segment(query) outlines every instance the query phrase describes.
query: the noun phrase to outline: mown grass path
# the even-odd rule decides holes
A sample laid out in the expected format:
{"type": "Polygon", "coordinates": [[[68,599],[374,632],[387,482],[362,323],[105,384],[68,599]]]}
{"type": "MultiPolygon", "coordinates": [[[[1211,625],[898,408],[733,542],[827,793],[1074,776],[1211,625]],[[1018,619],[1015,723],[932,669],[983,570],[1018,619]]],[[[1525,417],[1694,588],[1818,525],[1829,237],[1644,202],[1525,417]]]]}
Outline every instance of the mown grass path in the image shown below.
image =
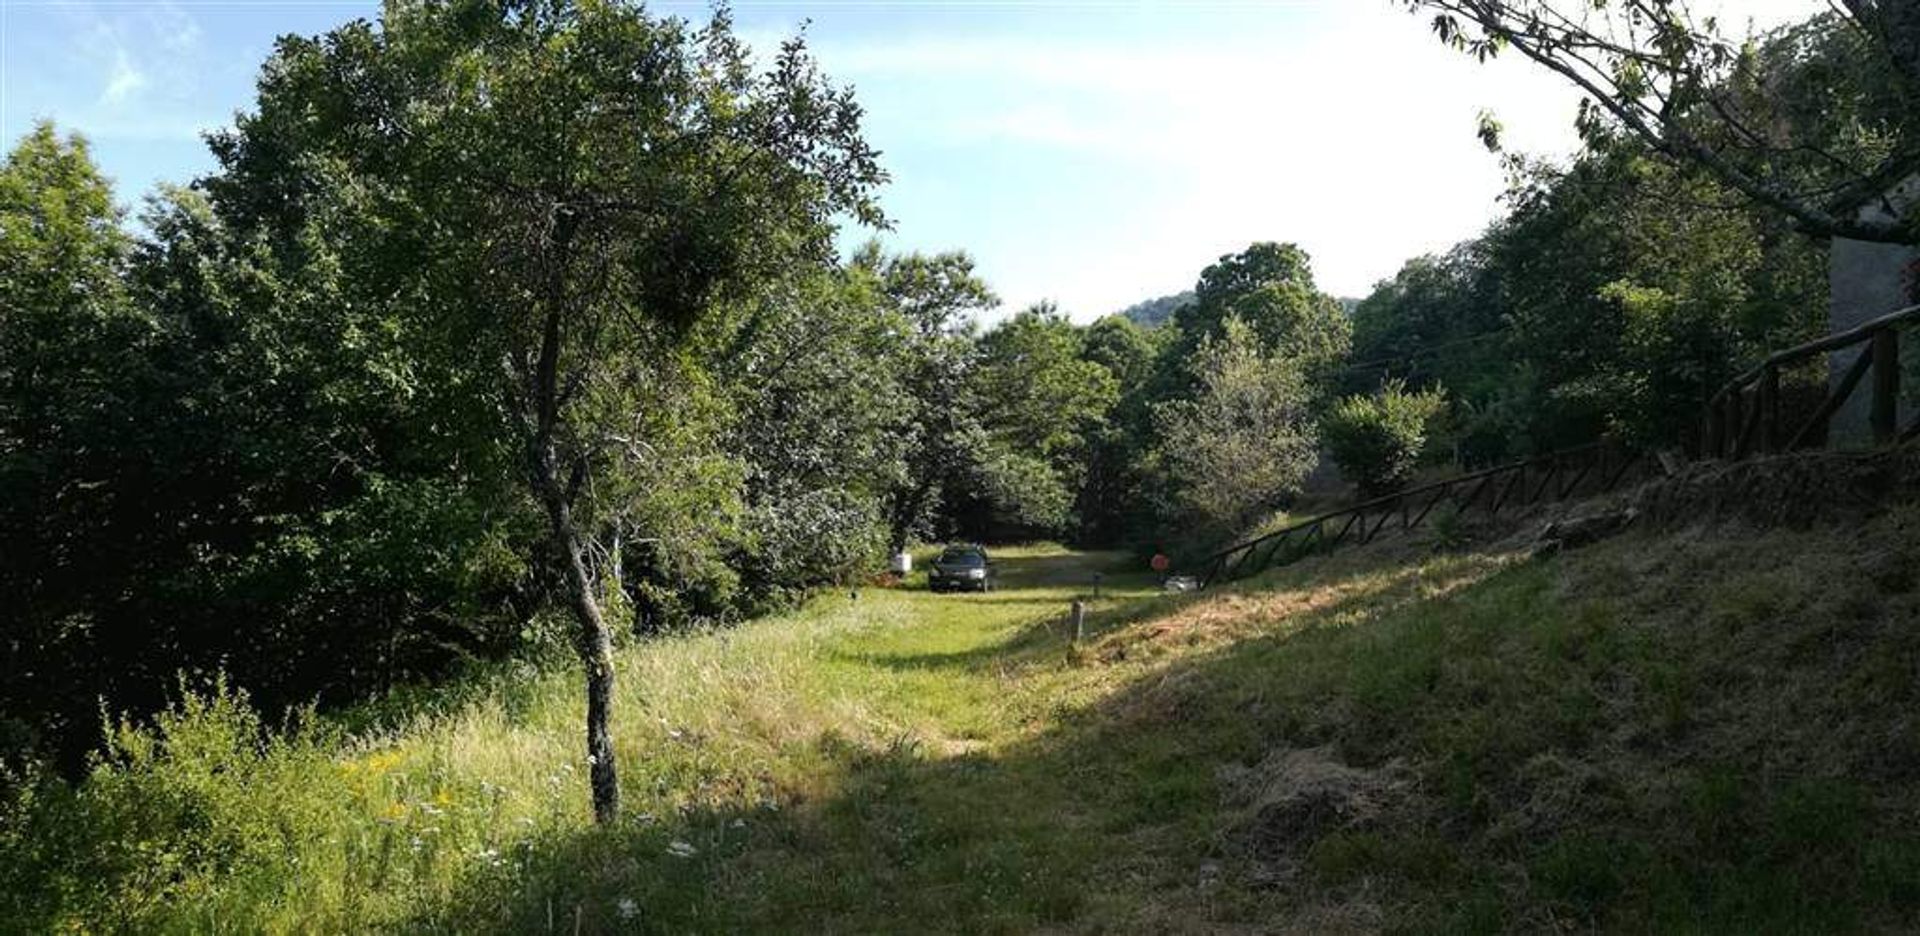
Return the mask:
{"type": "MultiPolygon", "coordinates": [[[[1088,599],[1096,628],[1160,603],[1150,576],[1119,574],[1120,557],[1041,548],[1001,551],[1002,581],[993,593],[935,595],[919,584],[820,598],[803,615],[818,629],[790,658],[784,689],[790,722],[757,738],[734,739],[768,758],[753,775],[762,788],[729,804],[725,798],[680,813],[694,856],[653,858],[646,835],[598,840],[575,865],[617,869],[582,897],[617,913],[624,893],[660,928],[862,931],[1021,931],[1075,919],[1121,882],[1102,876],[1118,849],[1140,846],[1115,837],[1109,797],[1115,782],[1101,759],[1075,749],[1062,730],[1098,692],[1073,665],[1065,617],[1072,599],[1088,599]],[[644,854],[620,872],[624,841],[644,854]],[[1099,599],[1091,597],[1096,572],[1104,578],[1099,599]]],[[[791,638],[749,630],[725,639],[735,644],[791,638]]],[[[1154,826],[1151,819],[1121,823],[1130,833],[1154,826]]],[[[741,775],[723,768],[723,783],[741,775]]]]}
{"type": "MultiPolygon", "coordinates": [[[[1176,600],[1159,595],[1152,575],[1125,571],[1123,557],[1038,547],[997,551],[1003,572],[998,590],[985,594],[932,594],[917,575],[904,587],[824,594],[799,612],[726,631],[644,645],[624,652],[618,729],[629,815],[614,830],[587,829],[571,816],[579,770],[563,768],[546,783],[563,801],[498,873],[466,873],[447,880],[410,924],[430,928],[829,931],[1024,931],[1079,920],[1119,894],[1136,903],[1140,871],[1173,862],[1190,877],[1204,848],[1185,805],[1214,803],[1210,770],[1159,772],[1075,729],[1111,689],[1068,640],[1066,617],[1071,600],[1087,599],[1095,631],[1138,619],[1176,600]]],[[[473,711],[436,730],[454,732],[438,756],[458,775],[511,773],[490,759],[536,730],[546,739],[568,721],[563,687],[548,686],[504,718],[473,711]]]]}

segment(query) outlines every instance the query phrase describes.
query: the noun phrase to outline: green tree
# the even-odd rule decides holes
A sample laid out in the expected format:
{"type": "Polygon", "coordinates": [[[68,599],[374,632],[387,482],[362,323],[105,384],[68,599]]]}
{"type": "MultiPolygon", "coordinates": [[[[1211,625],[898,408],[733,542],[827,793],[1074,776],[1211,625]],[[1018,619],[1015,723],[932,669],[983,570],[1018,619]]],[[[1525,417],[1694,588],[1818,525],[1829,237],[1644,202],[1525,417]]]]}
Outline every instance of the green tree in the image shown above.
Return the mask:
{"type": "Polygon", "coordinates": [[[1103,421],[1094,430],[1089,440],[1084,479],[1077,496],[1078,541],[1091,545],[1112,545],[1126,540],[1143,519],[1145,492],[1141,459],[1152,443],[1151,404],[1159,353],[1168,330],[1142,327],[1129,319],[1115,314],[1095,321],[1084,330],[1082,357],[1106,369],[1115,379],[1119,395],[1103,421]]]}
{"type": "Polygon", "coordinates": [[[618,788],[608,720],[613,687],[611,640],[589,551],[589,527],[608,478],[652,479],[645,450],[626,445],[657,415],[640,409],[648,374],[718,304],[742,297],[795,265],[825,262],[836,215],[879,223],[869,192],[883,177],[859,132],[859,109],[848,93],[824,82],[798,39],[785,44],[767,72],[758,73],[724,13],[699,30],[675,19],[653,19],[628,3],[407,3],[390,4],[379,26],[357,21],[318,39],[286,38],[263,72],[258,108],[213,142],[224,172],[209,184],[222,208],[288,252],[313,228],[336,245],[358,299],[381,305],[420,357],[470,363],[460,382],[465,410],[488,414],[522,454],[526,487],[544,513],[587,674],[587,742],[595,816],[604,823],[618,813],[618,788]]]}
{"type": "Polygon", "coordinates": [[[1428,444],[1431,425],[1446,409],[1445,395],[1437,389],[1410,393],[1401,379],[1387,380],[1372,394],[1350,396],[1340,401],[1320,424],[1320,436],[1328,452],[1345,474],[1355,482],[1363,498],[1383,496],[1402,489],[1411,479],[1428,444]]]}
{"type": "MultiPolygon", "coordinates": [[[[41,741],[32,719],[12,720],[14,714],[46,712],[47,706],[32,704],[42,692],[68,698],[71,688],[60,683],[80,671],[93,649],[89,579],[116,578],[126,555],[111,538],[121,517],[115,482],[137,467],[122,457],[113,440],[141,430],[132,415],[127,372],[137,368],[153,329],[129,304],[120,276],[130,250],[108,184],[94,167],[84,140],[60,137],[49,123],[40,123],[12,148],[0,170],[0,554],[0,589],[10,597],[1,613],[0,645],[10,676],[0,694],[7,716],[0,717],[0,749],[41,741]]],[[[39,726],[54,736],[84,728],[71,710],[54,713],[39,726]]]]}
{"type": "Polygon", "coordinates": [[[1091,441],[1107,419],[1118,395],[1117,381],[1105,365],[1086,359],[1082,333],[1054,306],[1044,302],[999,324],[981,338],[979,357],[972,374],[980,417],[993,453],[975,468],[984,479],[995,526],[1008,526],[1028,532],[1055,535],[1071,527],[1069,513],[1084,482],[1091,441]]]}
{"type": "Polygon", "coordinates": [[[877,277],[882,293],[909,325],[901,364],[906,397],[904,416],[909,427],[904,451],[905,469],[887,496],[888,552],[899,552],[917,531],[922,531],[938,503],[944,483],[964,476],[979,462],[986,443],[970,376],[978,350],[971,314],[996,307],[999,301],[985,282],[974,273],[972,258],[961,252],[883,256],[877,244],[869,244],[856,255],[852,265],[877,277]]]}
{"type": "Polygon", "coordinates": [[[1164,536],[1177,530],[1184,541],[1206,545],[1224,540],[1293,497],[1314,465],[1316,441],[1309,410],[1310,390],[1297,358],[1268,350],[1252,327],[1231,316],[1224,321],[1219,335],[1203,337],[1192,367],[1197,391],[1190,397],[1159,403],[1154,410],[1157,444],[1151,457],[1159,482],[1164,536]]]}
{"type": "MultiPolygon", "coordinates": [[[[1628,134],[1651,152],[1709,174],[1729,191],[1788,218],[1807,234],[1897,243],[1920,243],[1920,229],[1909,219],[1858,218],[1846,210],[1910,175],[1920,148],[1911,116],[1920,97],[1920,8],[1908,0],[1837,0],[1827,21],[1828,41],[1848,48],[1834,77],[1799,87],[1814,94],[1795,103],[1794,87],[1778,82],[1772,67],[1791,59],[1788,69],[1810,76],[1821,74],[1818,58],[1726,33],[1721,18],[1697,15],[1681,0],[1401,0],[1409,10],[1432,12],[1432,29],[1442,41],[1482,60],[1512,50],[1573,84],[1585,94],[1579,126],[1591,138],[1628,134]],[[1834,107],[1864,88],[1884,103],[1849,130],[1843,147],[1791,118],[1792,104],[1834,107]],[[1844,78],[1871,73],[1864,83],[1844,78]]],[[[1816,119],[1830,129],[1844,123],[1816,119]]]]}
{"type": "Polygon", "coordinates": [[[1456,389],[1500,381],[1506,323],[1497,279],[1489,273],[1488,239],[1465,242],[1443,255],[1418,257],[1407,262],[1391,279],[1382,282],[1353,309],[1353,362],[1343,369],[1343,385],[1351,392],[1361,392],[1387,377],[1398,377],[1417,387],[1437,382],[1456,389]]]}
{"type": "Polygon", "coordinates": [[[1227,320],[1237,317],[1270,352],[1294,359],[1311,380],[1325,380],[1347,355],[1351,340],[1351,323],[1337,299],[1317,290],[1307,253],[1294,245],[1263,242],[1251,245],[1243,252],[1223,257],[1203,271],[1196,286],[1194,302],[1177,310],[1173,319],[1182,334],[1173,351],[1177,359],[1185,359],[1206,338],[1223,336],[1227,320]]]}
{"type": "Polygon", "coordinates": [[[800,587],[848,578],[875,561],[888,533],[884,509],[887,496],[907,478],[906,449],[920,425],[909,420],[911,404],[906,377],[918,333],[888,299],[872,268],[857,264],[803,278],[766,294],[727,338],[712,370],[728,382],[737,414],[728,445],[746,465],[745,494],[750,545],[742,559],[742,574],[759,587],[800,587]]]}

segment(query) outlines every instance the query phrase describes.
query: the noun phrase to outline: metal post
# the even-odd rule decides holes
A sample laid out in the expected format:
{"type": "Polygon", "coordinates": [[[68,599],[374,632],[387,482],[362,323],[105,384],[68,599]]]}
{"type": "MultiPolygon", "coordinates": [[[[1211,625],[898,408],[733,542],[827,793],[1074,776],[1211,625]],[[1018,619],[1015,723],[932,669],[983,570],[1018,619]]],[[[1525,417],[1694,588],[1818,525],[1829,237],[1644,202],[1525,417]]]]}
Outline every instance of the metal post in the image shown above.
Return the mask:
{"type": "Polygon", "coordinates": [[[1074,600],[1071,606],[1071,614],[1072,636],[1073,642],[1078,643],[1085,639],[1085,603],[1079,600],[1074,600]]]}

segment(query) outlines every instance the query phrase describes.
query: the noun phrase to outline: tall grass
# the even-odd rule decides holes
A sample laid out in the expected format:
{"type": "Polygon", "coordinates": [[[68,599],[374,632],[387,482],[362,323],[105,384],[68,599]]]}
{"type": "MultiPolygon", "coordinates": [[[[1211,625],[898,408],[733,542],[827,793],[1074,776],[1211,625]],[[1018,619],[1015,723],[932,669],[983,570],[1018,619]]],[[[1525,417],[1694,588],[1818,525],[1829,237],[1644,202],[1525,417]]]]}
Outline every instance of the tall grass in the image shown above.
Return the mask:
{"type": "MultiPolygon", "coordinates": [[[[0,926],[24,932],[64,930],[326,931],[522,923],[527,906],[552,904],[554,928],[633,921],[665,899],[656,888],[686,888],[670,900],[689,906],[703,898],[703,884],[667,872],[706,866],[702,854],[725,845],[753,818],[832,793],[837,761],[853,752],[896,749],[947,736],[943,720],[957,715],[964,734],[967,705],[989,697],[963,681],[858,663],[860,648],[878,642],[944,651],[1057,611],[1088,576],[1075,574],[1059,589],[1031,588],[1019,602],[872,589],[823,595],[800,610],[738,627],[653,640],[621,650],[615,730],[628,816],[613,830],[591,829],[582,751],[580,674],[564,666],[499,675],[453,712],[431,710],[378,733],[349,736],[310,715],[283,726],[263,726],[243,694],[218,683],[183,684],[179,702],[144,728],[123,723],[86,781],[74,787],[42,775],[20,778],[0,820],[0,926]],[[634,862],[657,867],[652,891],[598,892],[595,875],[633,879],[634,862]]],[[[1065,554],[1044,547],[1012,553],[1013,559],[1065,554]]]]}
{"type": "Polygon", "coordinates": [[[24,931],[887,932],[1545,931],[1815,932],[1904,929],[1920,922],[1919,737],[1910,714],[1920,702],[1920,511],[1906,509],[1848,528],[1637,535],[1541,560],[1517,548],[1435,553],[1432,542],[1385,539],[1198,596],[1159,597],[1144,578],[1109,573],[1086,643],[1068,646],[1062,612],[1106,559],[1044,548],[1010,552],[1002,591],[961,597],[883,588],[824,595],[791,614],[623,648],[615,728],[627,813],[613,828],[591,826],[580,754],[580,677],[566,668],[509,675],[380,731],[349,734],[323,718],[265,727],[234,691],[204,685],[149,728],[118,727],[112,749],[85,783],[26,782],[0,813],[0,927],[24,931]]]}

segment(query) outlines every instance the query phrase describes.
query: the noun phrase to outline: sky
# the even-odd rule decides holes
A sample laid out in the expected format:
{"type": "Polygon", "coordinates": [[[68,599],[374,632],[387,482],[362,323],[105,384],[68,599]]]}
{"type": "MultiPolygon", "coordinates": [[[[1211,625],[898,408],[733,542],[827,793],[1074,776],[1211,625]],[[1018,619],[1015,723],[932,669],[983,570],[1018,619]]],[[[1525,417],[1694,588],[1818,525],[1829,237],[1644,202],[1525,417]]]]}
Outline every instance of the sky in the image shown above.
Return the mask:
{"type": "MultiPolygon", "coordinates": [[[[1192,285],[1207,263],[1258,240],[1292,241],[1309,250],[1323,290],[1359,297],[1409,259],[1477,235],[1498,213],[1504,173],[1474,134],[1483,111],[1502,121],[1508,149],[1556,158],[1572,153],[1577,95],[1559,79],[1517,58],[1480,64],[1444,48],[1396,0],[734,0],[736,26],[763,50],[802,28],[827,74],[854,87],[892,180],[879,195],[892,230],[843,232],[848,245],[876,235],[892,250],[966,249],[1011,311],[1050,299],[1080,322],[1192,285]]],[[[134,207],[158,182],[186,183],[214,167],[201,136],[251,106],[255,76],[278,34],[315,34],[355,18],[378,16],[378,3],[313,0],[0,0],[0,135],[10,144],[42,117],[86,136],[123,202],[134,207]]],[[[1725,0],[1723,14],[1763,26],[1819,12],[1824,0],[1725,0]]],[[[655,11],[703,19],[706,2],[655,2],[655,11]]]]}

